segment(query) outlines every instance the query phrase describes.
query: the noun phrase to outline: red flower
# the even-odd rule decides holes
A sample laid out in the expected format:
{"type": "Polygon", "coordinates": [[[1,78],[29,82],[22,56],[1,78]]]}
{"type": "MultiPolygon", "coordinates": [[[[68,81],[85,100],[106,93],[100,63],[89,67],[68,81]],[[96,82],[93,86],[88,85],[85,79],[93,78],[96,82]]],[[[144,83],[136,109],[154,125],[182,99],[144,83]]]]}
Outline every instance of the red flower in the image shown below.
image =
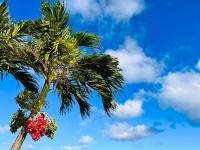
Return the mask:
{"type": "Polygon", "coordinates": [[[27,120],[26,123],[26,132],[29,133],[34,141],[38,141],[41,137],[45,135],[48,125],[48,121],[49,120],[45,119],[45,115],[46,114],[42,113],[40,114],[39,114],[37,118],[35,120],[31,119],[27,120]]]}
{"type": "Polygon", "coordinates": [[[32,133],[31,136],[34,141],[38,141],[41,137],[40,133],[37,129],[36,132],[32,133]]]}

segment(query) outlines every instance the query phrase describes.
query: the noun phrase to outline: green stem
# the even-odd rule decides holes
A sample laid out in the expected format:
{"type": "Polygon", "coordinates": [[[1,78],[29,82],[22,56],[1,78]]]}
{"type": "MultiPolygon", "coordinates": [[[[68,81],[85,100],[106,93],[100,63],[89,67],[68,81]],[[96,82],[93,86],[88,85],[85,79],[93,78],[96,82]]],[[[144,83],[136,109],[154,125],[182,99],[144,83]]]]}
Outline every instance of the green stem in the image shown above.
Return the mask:
{"type": "Polygon", "coordinates": [[[45,101],[46,98],[50,88],[50,83],[49,79],[46,79],[44,85],[40,94],[38,102],[36,108],[37,106],[37,111],[39,111],[43,108],[45,101]]]}

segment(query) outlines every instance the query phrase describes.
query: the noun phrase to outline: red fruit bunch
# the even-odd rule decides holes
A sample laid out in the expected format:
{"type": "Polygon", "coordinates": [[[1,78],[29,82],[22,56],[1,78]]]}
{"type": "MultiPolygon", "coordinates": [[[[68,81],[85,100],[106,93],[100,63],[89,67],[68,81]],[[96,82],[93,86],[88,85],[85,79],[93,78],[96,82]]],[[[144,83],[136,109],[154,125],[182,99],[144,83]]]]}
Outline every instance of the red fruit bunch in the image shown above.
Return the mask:
{"type": "Polygon", "coordinates": [[[26,132],[29,133],[34,141],[38,141],[40,138],[46,134],[46,132],[48,125],[48,121],[45,117],[45,114],[44,113],[40,113],[36,118],[37,119],[28,119],[26,122],[26,132]]]}

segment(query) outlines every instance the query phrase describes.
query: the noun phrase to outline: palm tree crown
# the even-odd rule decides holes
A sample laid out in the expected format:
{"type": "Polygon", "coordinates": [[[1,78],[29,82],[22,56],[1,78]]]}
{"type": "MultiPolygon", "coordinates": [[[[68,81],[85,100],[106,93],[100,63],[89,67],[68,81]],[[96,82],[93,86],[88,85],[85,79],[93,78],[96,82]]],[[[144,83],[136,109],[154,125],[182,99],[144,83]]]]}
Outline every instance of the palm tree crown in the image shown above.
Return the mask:
{"type": "Polygon", "coordinates": [[[41,8],[42,14],[42,18],[35,21],[34,22],[30,21],[25,24],[29,27],[26,32],[32,36],[33,40],[31,44],[30,61],[32,64],[34,70],[38,73],[43,75],[46,81],[43,90],[43,94],[40,98],[38,105],[38,109],[40,110],[44,103],[46,94],[47,94],[51,85],[53,86],[53,90],[57,91],[58,94],[62,101],[60,109],[62,113],[70,109],[75,100],[79,104],[81,115],[89,115],[90,109],[90,105],[87,100],[93,91],[97,91],[102,100],[105,111],[109,114],[111,109],[115,108],[114,97],[114,92],[118,91],[122,86],[123,82],[123,78],[121,74],[121,70],[119,69],[117,60],[109,55],[101,54],[94,52],[92,55],[83,50],[83,46],[92,49],[97,49],[100,44],[100,38],[96,34],[83,32],[74,32],[69,23],[70,19],[69,14],[64,7],[64,3],[58,1],[52,6],[48,1],[44,1],[41,8]]]}

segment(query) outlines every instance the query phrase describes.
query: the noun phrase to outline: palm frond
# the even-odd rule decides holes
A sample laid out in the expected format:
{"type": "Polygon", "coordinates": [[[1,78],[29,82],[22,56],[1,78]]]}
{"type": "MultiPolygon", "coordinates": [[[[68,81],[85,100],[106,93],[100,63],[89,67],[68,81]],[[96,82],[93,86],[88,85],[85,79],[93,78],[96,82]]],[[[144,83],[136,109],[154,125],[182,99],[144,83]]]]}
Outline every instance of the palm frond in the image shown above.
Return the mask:
{"type": "Polygon", "coordinates": [[[4,72],[9,73],[13,75],[15,79],[23,84],[26,89],[37,92],[38,90],[37,82],[36,81],[32,74],[27,71],[28,65],[27,61],[25,60],[27,55],[25,51],[23,50],[27,48],[27,46],[23,40],[23,36],[25,36],[26,35],[24,31],[26,27],[24,23],[25,22],[20,21],[20,22],[16,24],[11,21],[9,16],[7,2],[5,1],[0,4],[0,54],[1,52],[0,59],[0,72],[3,79],[3,77],[4,72]]]}
{"type": "Polygon", "coordinates": [[[97,54],[93,54],[91,55],[86,56],[82,58],[81,58],[79,62],[79,66],[82,70],[86,70],[91,71],[100,75],[101,75],[102,79],[107,83],[110,88],[117,91],[118,89],[122,88],[123,83],[124,81],[121,70],[119,67],[119,64],[117,59],[112,57],[113,56],[107,55],[97,54]]]}
{"type": "Polygon", "coordinates": [[[56,87],[57,91],[58,94],[62,101],[60,109],[61,114],[65,113],[66,111],[68,112],[70,111],[72,107],[76,100],[77,104],[78,103],[80,110],[81,115],[82,117],[87,116],[89,116],[90,112],[90,105],[87,101],[88,97],[88,93],[81,84],[74,80],[72,81],[68,81],[68,84],[62,84],[58,83],[56,87]]]}
{"type": "Polygon", "coordinates": [[[69,92],[69,90],[68,85],[63,84],[59,83],[56,85],[56,90],[58,95],[62,102],[61,105],[60,109],[60,113],[63,114],[70,111],[74,103],[74,102],[73,98],[72,93],[69,92]]]}
{"type": "Polygon", "coordinates": [[[98,92],[101,97],[105,111],[109,115],[112,110],[115,109],[114,94],[116,92],[122,88],[123,82],[124,81],[123,77],[121,73],[121,69],[118,67],[118,63],[117,59],[114,58],[109,55],[104,55],[95,54],[87,56],[86,56],[82,58],[79,62],[79,67],[74,71],[73,76],[80,82],[82,82],[89,87],[98,92]]]}
{"type": "Polygon", "coordinates": [[[95,34],[91,33],[81,32],[76,32],[74,35],[75,40],[76,38],[77,44],[78,46],[82,46],[92,48],[90,49],[95,49],[100,47],[100,37],[95,34]]]}
{"type": "Polygon", "coordinates": [[[7,3],[8,2],[4,1],[0,4],[0,31],[1,33],[4,29],[5,31],[5,28],[7,28],[9,24],[9,20],[8,9],[7,3]]]}
{"type": "Polygon", "coordinates": [[[53,4],[55,5],[51,5],[49,1],[47,0],[48,1],[43,1],[41,9],[44,20],[50,22],[50,24],[51,28],[52,28],[58,32],[63,31],[66,26],[70,18],[69,19],[69,14],[66,10],[64,6],[60,1],[57,1],[53,4]]]}
{"type": "MultiPolygon", "coordinates": [[[[12,74],[15,79],[21,83],[22,83],[25,88],[30,91],[37,92],[38,92],[38,86],[37,82],[31,73],[27,71],[26,70],[21,68],[18,66],[9,66],[6,64],[4,64],[2,68],[2,71],[12,74]]],[[[3,75],[3,72],[0,73],[3,75]]]]}

